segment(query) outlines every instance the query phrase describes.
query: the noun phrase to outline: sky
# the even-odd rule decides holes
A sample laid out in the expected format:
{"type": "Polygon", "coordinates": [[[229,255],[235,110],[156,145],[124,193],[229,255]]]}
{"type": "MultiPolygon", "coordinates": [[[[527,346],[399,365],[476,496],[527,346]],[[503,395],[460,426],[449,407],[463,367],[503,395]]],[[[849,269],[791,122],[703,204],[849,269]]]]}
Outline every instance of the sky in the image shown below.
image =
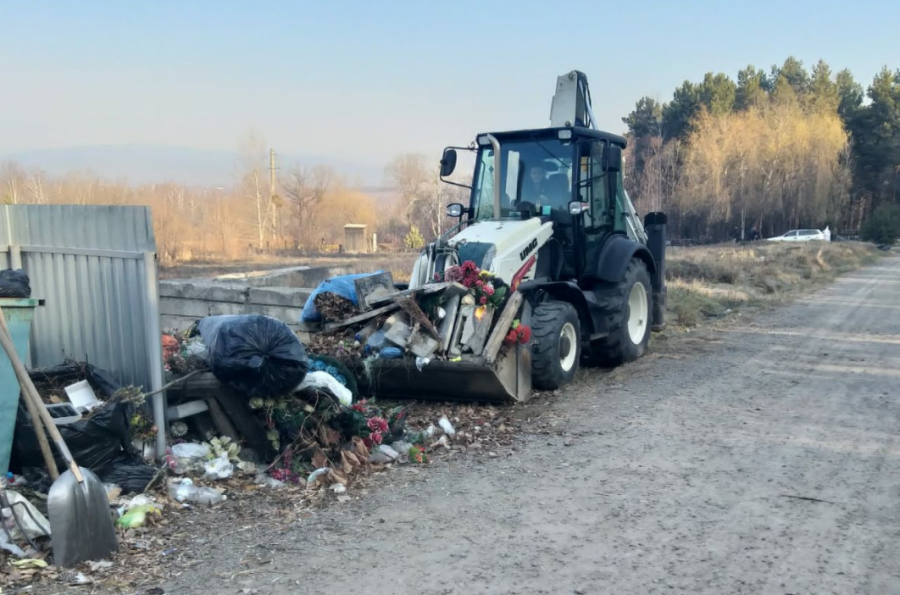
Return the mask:
{"type": "Polygon", "coordinates": [[[575,68],[587,73],[600,126],[616,133],[625,131],[621,119],[644,94],[665,101],[684,79],[699,80],[707,70],[735,75],[747,63],[767,69],[792,54],[810,66],[823,57],[835,71],[848,67],[865,86],[883,65],[900,69],[900,3],[895,0],[835,1],[758,0],[753,2],[646,0],[642,2],[505,0],[280,2],[158,0],[151,2],[0,0],[0,154],[74,147],[142,145],[223,151],[236,151],[240,139],[252,129],[281,153],[357,163],[378,171],[399,152],[421,152],[436,156],[446,144],[468,144],[479,131],[547,126],[555,78],[575,68]]]}

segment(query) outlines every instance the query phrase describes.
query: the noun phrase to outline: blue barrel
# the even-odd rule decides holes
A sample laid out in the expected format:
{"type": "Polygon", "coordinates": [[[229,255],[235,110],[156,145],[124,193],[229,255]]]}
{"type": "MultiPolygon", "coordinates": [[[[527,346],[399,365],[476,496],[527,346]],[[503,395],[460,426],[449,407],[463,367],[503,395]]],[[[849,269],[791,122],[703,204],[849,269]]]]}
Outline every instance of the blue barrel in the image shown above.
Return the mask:
{"type": "MultiPolygon", "coordinates": [[[[0,475],[5,476],[8,470],[20,393],[20,387],[11,362],[4,351],[0,348],[0,475]]],[[[28,352],[30,329],[34,311],[39,303],[39,299],[0,298],[0,302],[15,349],[20,359],[25,363],[28,352]]]]}

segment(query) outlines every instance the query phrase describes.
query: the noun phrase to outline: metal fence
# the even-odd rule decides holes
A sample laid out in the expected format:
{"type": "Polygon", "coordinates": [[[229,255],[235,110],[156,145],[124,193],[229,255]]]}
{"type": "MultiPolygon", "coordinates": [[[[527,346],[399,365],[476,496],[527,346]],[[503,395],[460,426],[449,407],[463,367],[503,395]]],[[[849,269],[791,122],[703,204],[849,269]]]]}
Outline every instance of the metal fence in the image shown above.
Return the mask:
{"type": "Polygon", "coordinates": [[[0,207],[0,268],[23,268],[30,277],[33,297],[44,300],[44,305],[36,311],[32,328],[30,354],[32,367],[44,367],[59,364],[67,358],[91,363],[110,372],[122,383],[143,386],[146,391],[162,386],[162,372],[155,240],[149,208],[128,206],[28,205],[7,205],[0,207]]]}

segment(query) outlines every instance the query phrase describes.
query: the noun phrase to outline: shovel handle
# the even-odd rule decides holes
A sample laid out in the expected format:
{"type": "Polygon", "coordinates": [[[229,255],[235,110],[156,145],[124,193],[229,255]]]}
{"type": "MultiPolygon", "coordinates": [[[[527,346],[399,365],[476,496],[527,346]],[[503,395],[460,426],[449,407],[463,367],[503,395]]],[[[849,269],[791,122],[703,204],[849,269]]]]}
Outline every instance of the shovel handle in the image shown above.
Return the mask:
{"type": "Polygon", "coordinates": [[[11,362],[23,392],[27,406],[29,401],[37,411],[47,432],[68,464],[70,469],[78,482],[83,483],[83,477],[73,457],[54,422],[52,417],[39,395],[13,345],[5,320],[2,308],[0,306],[0,342],[11,362]]]}

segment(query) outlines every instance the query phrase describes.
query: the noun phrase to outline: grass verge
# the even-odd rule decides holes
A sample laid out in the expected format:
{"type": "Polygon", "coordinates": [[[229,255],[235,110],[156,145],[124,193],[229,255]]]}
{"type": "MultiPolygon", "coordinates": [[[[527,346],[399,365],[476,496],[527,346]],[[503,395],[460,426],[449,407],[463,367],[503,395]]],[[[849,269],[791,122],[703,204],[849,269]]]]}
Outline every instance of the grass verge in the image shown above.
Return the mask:
{"type": "Polygon", "coordinates": [[[876,261],[880,253],[874,245],[855,242],[837,243],[810,242],[801,244],[760,243],[749,246],[722,245],[707,247],[673,248],[667,253],[668,315],[670,323],[677,327],[689,328],[698,326],[712,319],[718,319],[745,306],[759,306],[789,298],[800,292],[825,283],[839,275],[876,261]]]}

